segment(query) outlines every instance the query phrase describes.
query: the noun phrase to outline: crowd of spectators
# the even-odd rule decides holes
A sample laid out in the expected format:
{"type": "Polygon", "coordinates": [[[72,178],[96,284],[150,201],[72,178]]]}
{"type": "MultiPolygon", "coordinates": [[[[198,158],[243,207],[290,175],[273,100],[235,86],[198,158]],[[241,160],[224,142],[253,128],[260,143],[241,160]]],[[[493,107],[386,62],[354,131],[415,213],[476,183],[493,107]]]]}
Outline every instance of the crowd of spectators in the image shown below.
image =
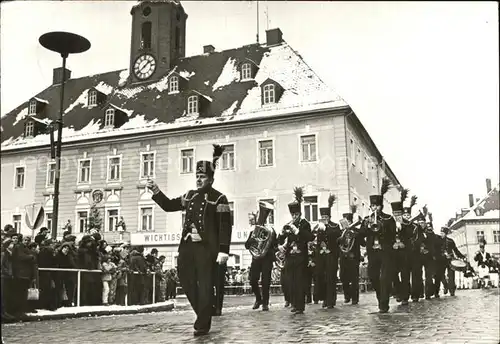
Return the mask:
{"type": "Polygon", "coordinates": [[[6,225],[2,233],[1,268],[1,308],[2,320],[12,320],[21,318],[27,313],[36,313],[38,309],[56,310],[61,307],[71,307],[77,304],[77,271],[54,270],[50,271],[41,268],[62,269],[75,269],[90,270],[81,272],[80,289],[80,306],[112,305],[143,305],[175,298],[178,281],[176,268],[164,272],[163,268],[165,256],[158,257],[158,249],[153,249],[145,256],[143,246],[132,246],[125,244],[114,246],[108,244],[97,231],[84,235],[78,243],[75,236],[65,230],[62,240],[52,240],[49,235],[49,230],[43,226],[33,240],[31,236],[24,236],[16,231],[11,225],[6,225]],[[32,295],[31,290],[38,290],[38,295],[32,295]],[[155,283],[153,297],[153,274],[155,283]]]}

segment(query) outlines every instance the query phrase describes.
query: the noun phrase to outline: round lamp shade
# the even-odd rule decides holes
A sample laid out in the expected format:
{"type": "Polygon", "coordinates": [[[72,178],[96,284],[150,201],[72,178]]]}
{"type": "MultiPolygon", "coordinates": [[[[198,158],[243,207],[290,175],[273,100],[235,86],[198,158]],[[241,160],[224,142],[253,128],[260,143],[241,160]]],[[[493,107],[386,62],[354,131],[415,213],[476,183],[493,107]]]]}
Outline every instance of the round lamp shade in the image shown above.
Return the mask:
{"type": "Polygon", "coordinates": [[[50,32],[42,35],[39,39],[40,44],[47,49],[52,51],[57,52],[64,56],[71,54],[80,53],[88,50],[91,45],[89,41],[85,38],[79,35],[67,32],[50,32]]]}

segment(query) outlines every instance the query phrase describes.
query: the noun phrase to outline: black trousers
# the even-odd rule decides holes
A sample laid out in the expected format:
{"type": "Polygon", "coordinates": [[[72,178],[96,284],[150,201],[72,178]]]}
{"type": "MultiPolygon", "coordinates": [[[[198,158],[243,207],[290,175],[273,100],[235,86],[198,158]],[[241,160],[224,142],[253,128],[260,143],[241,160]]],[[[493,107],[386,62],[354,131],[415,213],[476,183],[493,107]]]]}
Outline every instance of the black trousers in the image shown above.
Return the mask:
{"type": "MultiPolygon", "coordinates": [[[[317,264],[313,267],[308,267],[308,271],[312,270],[314,283],[314,289],[313,298],[314,302],[322,301],[326,300],[325,295],[326,297],[326,255],[318,255],[315,260],[317,264]]],[[[307,297],[307,291],[306,293],[306,299],[307,297]]],[[[308,287],[306,284],[306,288],[308,287]]]]}
{"type": "Polygon", "coordinates": [[[285,264],[288,271],[289,276],[290,288],[290,300],[292,307],[299,311],[305,311],[305,302],[306,294],[305,285],[304,281],[307,273],[307,268],[308,258],[300,254],[291,255],[286,258],[285,264]]]}
{"type": "Polygon", "coordinates": [[[325,307],[332,307],[336,305],[337,297],[337,283],[338,263],[338,257],[334,253],[330,253],[325,255],[325,268],[323,273],[325,282],[324,297],[325,307]]]}
{"type": "Polygon", "coordinates": [[[451,268],[451,264],[450,266],[451,260],[443,259],[435,262],[436,266],[435,283],[435,294],[439,294],[440,285],[442,281],[445,288],[449,289],[449,291],[453,293],[456,289],[455,278],[455,271],[451,268]],[[447,276],[444,275],[447,274],[447,276]]]}
{"type": "Polygon", "coordinates": [[[15,305],[13,295],[14,297],[14,293],[15,287],[14,280],[12,277],[2,276],[1,279],[1,311],[2,315],[5,313],[13,314],[15,309],[15,305]]]}
{"type": "Polygon", "coordinates": [[[49,271],[39,271],[39,287],[40,291],[39,300],[39,305],[41,309],[53,310],[57,309],[58,299],[58,294],[57,290],[53,286],[53,282],[55,287],[55,283],[53,279],[53,272],[49,271]]]}
{"type": "Polygon", "coordinates": [[[253,259],[251,264],[250,271],[250,284],[253,292],[256,298],[256,302],[260,302],[264,305],[269,305],[269,299],[271,280],[271,275],[273,266],[273,262],[272,258],[267,257],[263,257],[259,259],[253,259]],[[262,281],[262,295],[259,286],[259,279],[263,280],[262,281]]]}
{"type": "Polygon", "coordinates": [[[285,301],[287,302],[291,302],[290,289],[290,276],[287,265],[285,259],[285,266],[282,268],[280,276],[280,280],[281,286],[284,296],[285,301]]]}
{"type": "Polygon", "coordinates": [[[352,300],[352,302],[359,302],[359,260],[356,258],[341,256],[340,261],[340,277],[342,284],[344,296],[345,300],[352,300]]]}
{"type": "Polygon", "coordinates": [[[210,331],[213,309],[214,290],[213,277],[213,271],[216,258],[202,242],[194,243],[188,241],[180,246],[178,260],[178,274],[181,285],[193,309],[197,316],[194,326],[194,330],[206,331],[210,331]]]}
{"type": "MultiPolygon", "coordinates": [[[[304,289],[305,287],[305,291],[306,303],[310,303],[312,299],[312,284],[314,276],[315,271],[315,267],[311,266],[307,266],[308,263],[306,263],[305,278],[305,284],[304,289]]],[[[320,301],[315,299],[314,301],[320,301]]],[[[316,286],[313,288],[316,289],[316,286]]]]}
{"type": "Polygon", "coordinates": [[[216,264],[213,269],[214,273],[213,277],[215,290],[214,304],[214,308],[221,311],[223,307],[224,293],[225,279],[227,267],[227,264],[216,264]]]}
{"type": "Polygon", "coordinates": [[[378,304],[380,310],[388,310],[394,276],[393,273],[393,257],[392,250],[378,250],[369,252],[368,257],[368,274],[372,285],[376,292],[378,304]]]}
{"type": "Polygon", "coordinates": [[[434,275],[434,261],[430,253],[424,255],[418,252],[412,254],[412,267],[411,276],[412,280],[411,285],[411,298],[414,300],[418,300],[420,296],[423,292],[422,288],[426,289],[425,290],[425,296],[428,297],[434,295],[435,287],[433,279],[434,275]],[[425,270],[425,285],[423,284],[422,277],[422,266],[425,270]]]}
{"type": "Polygon", "coordinates": [[[398,298],[404,301],[408,301],[410,294],[410,274],[411,270],[410,259],[410,251],[403,249],[394,250],[394,284],[396,295],[398,298]]]}

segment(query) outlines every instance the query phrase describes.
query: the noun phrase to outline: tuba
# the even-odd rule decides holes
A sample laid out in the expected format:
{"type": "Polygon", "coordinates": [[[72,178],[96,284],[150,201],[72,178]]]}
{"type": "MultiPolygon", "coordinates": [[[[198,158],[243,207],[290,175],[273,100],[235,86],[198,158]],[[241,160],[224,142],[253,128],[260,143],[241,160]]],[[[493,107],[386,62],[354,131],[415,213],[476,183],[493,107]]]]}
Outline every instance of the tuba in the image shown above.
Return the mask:
{"type": "Polygon", "coordinates": [[[253,240],[250,244],[249,251],[254,259],[265,257],[272,243],[273,231],[272,229],[266,227],[265,223],[270,213],[274,208],[272,205],[266,202],[259,202],[259,207],[258,218],[255,226],[252,233],[253,240]]]}
{"type": "Polygon", "coordinates": [[[345,254],[350,253],[354,245],[356,237],[354,230],[356,226],[360,224],[362,220],[360,219],[354,223],[350,225],[346,219],[342,219],[339,221],[343,231],[342,236],[338,239],[339,241],[339,247],[341,251],[345,254]]]}

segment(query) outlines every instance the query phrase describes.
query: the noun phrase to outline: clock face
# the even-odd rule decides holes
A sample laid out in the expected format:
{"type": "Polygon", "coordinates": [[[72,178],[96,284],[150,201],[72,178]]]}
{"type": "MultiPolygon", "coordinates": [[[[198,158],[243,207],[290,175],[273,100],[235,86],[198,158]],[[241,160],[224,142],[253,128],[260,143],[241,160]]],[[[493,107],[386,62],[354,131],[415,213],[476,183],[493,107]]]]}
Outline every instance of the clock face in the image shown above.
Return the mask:
{"type": "Polygon", "coordinates": [[[142,80],[144,80],[150,77],[154,72],[156,68],[156,61],[154,57],[149,54],[145,54],[138,57],[134,64],[134,73],[136,77],[142,80]]]}

